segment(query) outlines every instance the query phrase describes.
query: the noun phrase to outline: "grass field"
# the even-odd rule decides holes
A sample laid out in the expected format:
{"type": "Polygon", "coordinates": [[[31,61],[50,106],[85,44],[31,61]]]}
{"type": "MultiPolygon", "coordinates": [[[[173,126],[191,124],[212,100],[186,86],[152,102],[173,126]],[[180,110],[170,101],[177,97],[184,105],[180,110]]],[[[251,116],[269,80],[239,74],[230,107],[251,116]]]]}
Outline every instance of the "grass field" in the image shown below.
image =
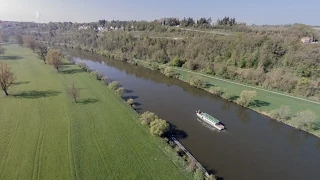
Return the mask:
{"type": "Polygon", "coordinates": [[[5,45],[6,53],[0,56],[0,61],[6,61],[11,67],[17,78],[17,84],[9,90],[10,96],[6,97],[1,90],[0,97],[0,179],[140,179],[190,179],[191,175],[181,171],[180,167],[175,165],[163,149],[164,144],[157,138],[150,135],[147,129],[139,124],[138,115],[118,97],[113,94],[106,86],[78,68],[74,65],[66,65],[61,73],[57,73],[54,69],[40,60],[28,49],[13,45],[5,45]],[[73,81],[81,89],[79,103],[74,103],[66,92],[66,87],[70,86],[73,81]]]}
{"type": "MultiPolygon", "coordinates": [[[[190,71],[182,68],[170,67],[174,72],[178,73],[183,81],[188,81],[190,76],[194,75],[199,76],[208,84],[224,89],[228,93],[232,94],[234,96],[239,96],[243,90],[254,90],[257,92],[257,96],[255,99],[255,106],[248,107],[256,111],[269,113],[271,110],[279,109],[281,105],[285,105],[290,107],[292,113],[294,114],[299,111],[310,110],[317,114],[317,120],[320,124],[320,102],[315,101],[303,98],[304,97],[298,97],[280,92],[263,89],[259,87],[256,87],[248,85],[237,83],[233,81],[223,79],[213,76],[201,73],[190,71]]],[[[320,129],[315,131],[309,131],[319,137],[320,137],[320,129]]],[[[290,124],[296,124],[292,120],[290,121],[284,122],[290,124]]],[[[148,64],[148,62],[142,61],[135,59],[141,63],[148,64]]],[[[168,65],[159,65],[166,67],[168,65]]]]}

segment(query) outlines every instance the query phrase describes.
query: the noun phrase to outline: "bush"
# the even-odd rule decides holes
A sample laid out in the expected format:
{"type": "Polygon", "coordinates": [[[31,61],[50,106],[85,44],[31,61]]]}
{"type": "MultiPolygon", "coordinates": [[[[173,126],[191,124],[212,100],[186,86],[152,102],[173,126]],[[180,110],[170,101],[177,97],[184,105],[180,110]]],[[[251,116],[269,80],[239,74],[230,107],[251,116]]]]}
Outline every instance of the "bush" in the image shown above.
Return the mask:
{"type": "Polygon", "coordinates": [[[181,66],[185,63],[184,62],[183,60],[182,62],[178,56],[176,56],[172,59],[171,64],[172,66],[181,67],[183,67],[181,66]]]}
{"type": "Polygon", "coordinates": [[[292,116],[290,108],[288,106],[284,106],[282,105],[279,109],[271,111],[271,116],[274,118],[282,121],[289,120],[291,117],[292,116]]]}
{"type": "Polygon", "coordinates": [[[157,119],[153,121],[150,124],[150,130],[151,134],[159,136],[161,136],[169,130],[169,125],[165,120],[159,119],[157,119]]]}
{"type": "Polygon", "coordinates": [[[194,180],[203,180],[204,178],[204,174],[200,169],[196,169],[195,173],[194,174],[194,180]]]}
{"type": "Polygon", "coordinates": [[[173,71],[170,67],[166,67],[164,70],[164,74],[168,77],[174,78],[178,78],[177,77],[179,74],[173,71]]]}
{"type": "Polygon", "coordinates": [[[225,91],[219,87],[211,87],[209,91],[211,93],[216,95],[221,96],[223,95],[225,91]]]}
{"type": "Polygon", "coordinates": [[[297,113],[295,117],[293,118],[292,119],[297,128],[304,130],[308,130],[315,129],[317,125],[315,121],[316,119],[316,114],[310,110],[305,110],[307,111],[302,111],[297,113]]]}
{"type": "Polygon", "coordinates": [[[241,92],[240,97],[241,98],[237,99],[237,103],[244,106],[248,106],[252,101],[253,103],[254,98],[255,98],[257,93],[255,92],[257,91],[249,91],[245,90],[241,92]]]}
{"type": "Polygon", "coordinates": [[[88,66],[84,63],[79,63],[78,66],[82,69],[87,72],[90,72],[91,71],[88,66]]]}
{"type": "Polygon", "coordinates": [[[109,77],[105,76],[102,78],[102,80],[107,86],[109,82],[109,77]]]}
{"type": "Polygon", "coordinates": [[[90,73],[98,80],[102,80],[103,76],[104,75],[100,72],[98,71],[94,71],[90,73]]]}
{"type": "Polygon", "coordinates": [[[117,90],[119,86],[119,82],[115,81],[113,81],[107,86],[113,91],[117,90]]]}
{"type": "Polygon", "coordinates": [[[217,180],[216,176],[211,174],[209,176],[204,179],[206,180],[217,180]]]}
{"type": "Polygon", "coordinates": [[[198,88],[204,88],[205,87],[205,83],[200,77],[194,76],[192,77],[190,77],[189,81],[190,85],[198,88]]]}
{"type": "Polygon", "coordinates": [[[132,98],[129,98],[127,101],[128,104],[131,105],[135,102],[134,101],[132,98]]]}
{"type": "Polygon", "coordinates": [[[122,96],[123,96],[125,89],[122,87],[121,87],[117,89],[116,88],[115,92],[117,95],[122,96]]]}
{"type": "Polygon", "coordinates": [[[143,125],[148,125],[156,119],[158,119],[158,116],[156,115],[152,112],[147,111],[145,112],[142,114],[141,113],[140,120],[141,120],[143,125]]]}

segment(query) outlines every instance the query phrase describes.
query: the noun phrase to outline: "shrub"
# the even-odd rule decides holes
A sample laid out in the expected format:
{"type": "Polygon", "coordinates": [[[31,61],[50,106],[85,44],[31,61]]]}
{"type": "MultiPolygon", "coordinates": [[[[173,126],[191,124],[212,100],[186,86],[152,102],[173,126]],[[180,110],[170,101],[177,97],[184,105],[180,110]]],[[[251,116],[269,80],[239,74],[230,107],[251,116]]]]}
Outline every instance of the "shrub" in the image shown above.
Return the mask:
{"type": "Polygon", "coordinates": [[[117,89],[116,88],[115,92],[117,95],[122,96],[124,93],[125,89],[122,87],[121,87],[117,89]]]}
{"type": "Polygon", "coordinates": [[[105,76],[102,78],[102,80],[107,86],[109,82],[109,77],[105,76]]]}
{"type": "Polygon", "coordinates": [[[182,66],[184,63],[184,61],[180,60],[181,59],[177,56],[176,56],[172,59],[171,64],[172,66],[181,67],[182,67],[182,66]]]}
{"type": "Polygon", "coordinates": [[[216,95],[221,96],[223,95],[225,91],[219,87],[214,87],[210,88],[209,92],[216,95]]]}
{"type": "Polygon", "coordinates": [[[169,125],[165,120],[159,119],[157,119],[153,121],[150,124],[150,130],[151,134],[159,136],[161,136],[169,130],[169,125]]]}
{"type": "Polygon", "coordinates": [[[164,73],[167,77],[176,78],[179,74],[173,71],[170,67],[166,67],[164,70],[164,73]]]}
{"type": "Polygon", "coordinates": [[[116,91],[114,90],[118,89],[119,85],[119,82],[115,81],[112,81],[108,86],[112,91],[116,91]]]}
{"type": "Polygon", "coordinates": [[[189,81],[190,85],[198,88],[204,88],[205,87],[205,83],[200,77],[194,76],[192,77],[190,77],[189,81]]]}
{"type": "Polygon", "coordinates": [[[292,118],[292,119],[297,127],[298,128],[303,130],[307,130],[314,129],[316,125],[315,121],[316,119],[316,114],[310,110],[306,110],[304,111],[298,112],[294,118],[292,118]]]}
{"type": "Polygon", "coordinates": [[[134,101],[132,98],[129,98],[127,101],[127,102],[129,105],[133,105],[134,101]]]}
{"type": "Polygon", "coordinates": [[[245,90],[241,92],[240,97],[241,98],[237,99],[237,103],[244,106],[248,106],[252,101],[253,103],[254,98],[255,98],[257,93],[255,92],[257,91],[251,91],[245,90]]]}
{"type": "Polygon", "coordinates": [[[103,78],[103,74],[101,72],[97,71],[94,71],[90,73],[98,80],[101,80],[103,78]]]}
{"type": "Polygon", "coordinates": [[[204,178],[204,174],[200,169],[196,169],[195,173],[194,174],[194,180],[203,180],[204,178]]]}
{"type": "Polygon", "coordinates": [[[87,72],[90,72],[91,71],[88,66],[84,63],[79,63],[78,66],[82,69],[87,72]]]}
{"type": "Polygon", "coordinates": [[[151,112],[147,111],[142,114],[141,115],[140,120],[141,120],[143,125],[148,125],[153,121],[156,119],[158,119],[158,116],[151,112]]]}
{"type": "Polygon", "coordinates": [[[292,116],[290,108],[288,106],[284,106],[282,105],[279,109],[271,111],[271,115],[272,117],[282,121],[289,120],[291,117],[292,116]]]}
{"type": "Polygon", "coordinates": [[[209,176],[204,179],[206,180],[217,180],[217,177],[214,175],[210,174],[209,176]]]}

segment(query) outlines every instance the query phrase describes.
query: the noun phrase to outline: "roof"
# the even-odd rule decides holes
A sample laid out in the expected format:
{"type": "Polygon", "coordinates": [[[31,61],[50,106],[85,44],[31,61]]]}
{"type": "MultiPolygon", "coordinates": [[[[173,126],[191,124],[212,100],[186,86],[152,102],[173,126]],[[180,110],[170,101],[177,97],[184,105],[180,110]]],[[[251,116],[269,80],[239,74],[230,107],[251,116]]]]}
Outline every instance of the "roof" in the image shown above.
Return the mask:
{"type": "Polygon", "coordinates": [[[215,123],[219,123],[220,121],[210,115],[206,113],[203,113],[204,116],[208,119],[215,123]]]}
{"type": "Polygon", "coordinates": [[[310,40],[312,38],[308,37],[302,37],[301,40],[310,40]]]}

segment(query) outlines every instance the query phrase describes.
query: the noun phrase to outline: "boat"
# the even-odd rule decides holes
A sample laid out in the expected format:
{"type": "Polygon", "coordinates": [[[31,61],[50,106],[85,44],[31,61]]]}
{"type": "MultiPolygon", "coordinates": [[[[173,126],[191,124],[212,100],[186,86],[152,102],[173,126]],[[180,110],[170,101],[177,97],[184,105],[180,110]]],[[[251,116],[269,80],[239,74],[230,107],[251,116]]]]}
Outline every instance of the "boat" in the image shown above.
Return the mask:
{"type": "Polygon", "coordinates": [[[197,117],[206,122],[207,123],[220,131],[225,129],[225,126],[223,124],[222,125],[220,121],[208,114],[200,111],[201,110],[197,110],[196,113],[197,117]]]}

